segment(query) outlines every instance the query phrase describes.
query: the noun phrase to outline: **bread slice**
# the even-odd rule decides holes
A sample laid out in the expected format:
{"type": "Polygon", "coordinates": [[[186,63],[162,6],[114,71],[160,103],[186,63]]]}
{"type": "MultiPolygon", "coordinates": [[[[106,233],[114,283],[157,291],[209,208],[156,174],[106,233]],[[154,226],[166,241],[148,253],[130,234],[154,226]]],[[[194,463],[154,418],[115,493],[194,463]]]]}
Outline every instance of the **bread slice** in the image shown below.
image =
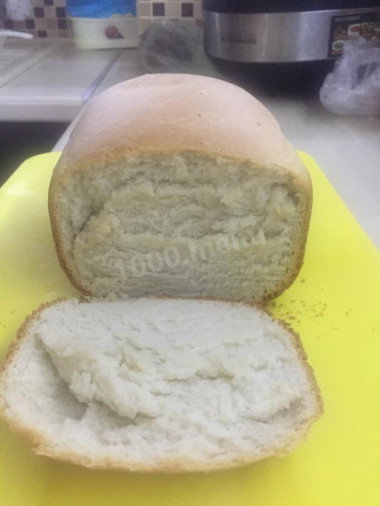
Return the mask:
{"type": "Polygon", "coordinates": [[[295,151],[285,139],[270,112],[246,91],[224,81],[200,76],[167,74],[148,75],[116,85],[93,99],[86,108],[55,169],[50,185],[49,206],[53,233],[60,262],[73,284],[83,293],[101,298],[112,293],[119,297],[130,296],[212,297],[240,301],[259,301],[276,296],[293,282],[302,264],[312,202],[311,182],[308,174],[295,151]]]}
{"type": "Polygon", "coordinates": [[[322,411],[320,393],[300,342],[295,334],[261,310],[247,305],[213,301],[141,298],[109,302],[105,301],[81,302],[74,300],[59,301],[35,312],[23,325],[7,359],[0,378],[0,412],[12,428],[29,439],[36,453],[90,467],[164,472],[206,471],[243,465],[273,455],[285,454],[296,446],[322,411]]]}

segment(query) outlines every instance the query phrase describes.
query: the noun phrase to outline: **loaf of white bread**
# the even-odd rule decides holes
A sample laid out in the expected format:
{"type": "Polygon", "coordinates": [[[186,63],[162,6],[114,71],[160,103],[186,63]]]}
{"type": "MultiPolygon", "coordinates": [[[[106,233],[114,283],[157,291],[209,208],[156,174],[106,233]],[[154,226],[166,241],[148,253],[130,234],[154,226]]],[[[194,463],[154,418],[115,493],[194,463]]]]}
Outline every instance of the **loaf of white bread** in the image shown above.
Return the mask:
{"type": "Polygon", "coordinates": [[[200,300],[139,298],[126,300],[81,302],[77,300],[59,301],[39,309],[24,323],[4,365],[0,378],[0,413],[14,430],[25,436],[38,454],[95,468],[118,468],[136,471],[177,472],[221,469],[246,464],[273,455],[283,455],[295,447],[321,413],[322,405],[318,388],[298,337],[291,331],[258,308],[238,303],[200,300]]]}
{"type": "Polygon", "coordinates": [[[296,152],[284,137],[270,112],[246,91],[221,80],[191,75],[148,75],[116,85],[90,101],[75,128],[53,174],[49,196],[50,217],[57,251],[62,266],[71,281],[82,293],[98,297],[114,294],[119,297],[130,296],[212,297],[233,300],[259,302],[278,295],[293,282],[302,264],[311,211],[312,195],[310,178],[296,152]]]}
{"type": "Polygon", "coordinates": [[[116,300],[58,301],[35,312],[21,328],[0,375],[0,413],[14,430],[27,437],[37,453],[90,467],[162,472],[206,471],[237,466],[292,450],[323,411],[320,393],[297,335],[256,307],[241,302],[263,301],[280,293],[294,281],[302,263],[311,210],[311,187],[309,175],[269,112],[248,93],[228,83],[204,77],[184,75],[151,75],[119,84],[89,102],[54,171],[49,191],[49,208],[54,239],[61,265],[74,285],[84,294],[116,300]]]}

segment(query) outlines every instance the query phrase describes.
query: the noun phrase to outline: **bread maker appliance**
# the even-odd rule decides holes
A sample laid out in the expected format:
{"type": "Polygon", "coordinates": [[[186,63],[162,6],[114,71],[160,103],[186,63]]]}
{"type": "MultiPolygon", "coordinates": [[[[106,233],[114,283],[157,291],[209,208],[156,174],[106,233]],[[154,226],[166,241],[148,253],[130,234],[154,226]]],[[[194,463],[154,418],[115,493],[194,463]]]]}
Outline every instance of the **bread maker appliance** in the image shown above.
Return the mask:
{"type": "Polygon", "coordinates": [[[203,0],[204,28],[204,41],[206,54],[211,57],[231,62],[264,63],[307,62],[333,59],[340,56],[345,41],[360,36],[380,44],[380,0],[203,0]]]}

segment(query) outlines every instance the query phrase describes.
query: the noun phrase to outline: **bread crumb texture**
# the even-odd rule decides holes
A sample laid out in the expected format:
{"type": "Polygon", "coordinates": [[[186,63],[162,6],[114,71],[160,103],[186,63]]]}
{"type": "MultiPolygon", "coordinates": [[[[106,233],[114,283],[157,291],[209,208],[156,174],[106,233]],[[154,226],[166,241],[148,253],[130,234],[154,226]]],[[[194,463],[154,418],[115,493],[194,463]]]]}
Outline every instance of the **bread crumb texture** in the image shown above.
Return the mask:
{"type": "Polygon", "coordinates": [[[123,300],[125,301],[81,303],[75,300],[60,302],[39,312],[28,325],[16,351],[8,358],[0,382],[0,410],[13,428],[32,437],[36,452],[93,467],[111,467],[145,471],[174,471],[207,470],[239,465],[291,450],[305,434],[320,411],[320,401],[311,371],[301,355],[293,335],[261,310],[240,304],[230,304],[210,301],[155,299],[123,300]]]}
{"type": "Polygon", "coordinates": [[[65,183],[59,203],[62,231],[75,278],[89,293],[104,296],[111,292],[121,295],[127,291],[130,296],[169,294],[173,296],[212,296],[243,300],[260,300],[283,283],[293,269],[299,251],[303,225],[300,199],[290,188],[286,176],[251,168],[248,163],[235,163],[225,158],[214,161],[202,156],[188,153],[175,156],[158,156],[153,160],[149,157],[137,156],[120,164],[99,165],[86,172],[75,172],[65,183]]]}

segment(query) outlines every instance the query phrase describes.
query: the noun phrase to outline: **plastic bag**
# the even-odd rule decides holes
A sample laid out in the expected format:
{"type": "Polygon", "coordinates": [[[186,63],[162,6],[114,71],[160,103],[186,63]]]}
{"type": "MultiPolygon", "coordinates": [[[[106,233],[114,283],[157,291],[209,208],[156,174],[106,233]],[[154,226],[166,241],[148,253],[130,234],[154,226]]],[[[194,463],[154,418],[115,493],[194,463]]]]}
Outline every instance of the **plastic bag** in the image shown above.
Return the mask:
{"type": "Polygon", "coordinates": [[[211,62],[205,54],[203,48],[203,32],[201,28],[197,26],[173,21],[160,21],[152,24],[143,37],[142,48],[141,46],[143,64],[147,71],[153,73],[163,72],[182,73],[192,73],[217,77],[218,74],[211,62]]]}
{"type": "Polygon", "coordinates": [[[359,115],[374,116],[380,114],[380,47],[376,47],[373,43],[362,38],[345,42],[343,49],[343,55],[336,63],[332,73],[328,74],[320,90],[320,99],[323,105],[329,110],[337,114],[344,115],[359,115]]]}

